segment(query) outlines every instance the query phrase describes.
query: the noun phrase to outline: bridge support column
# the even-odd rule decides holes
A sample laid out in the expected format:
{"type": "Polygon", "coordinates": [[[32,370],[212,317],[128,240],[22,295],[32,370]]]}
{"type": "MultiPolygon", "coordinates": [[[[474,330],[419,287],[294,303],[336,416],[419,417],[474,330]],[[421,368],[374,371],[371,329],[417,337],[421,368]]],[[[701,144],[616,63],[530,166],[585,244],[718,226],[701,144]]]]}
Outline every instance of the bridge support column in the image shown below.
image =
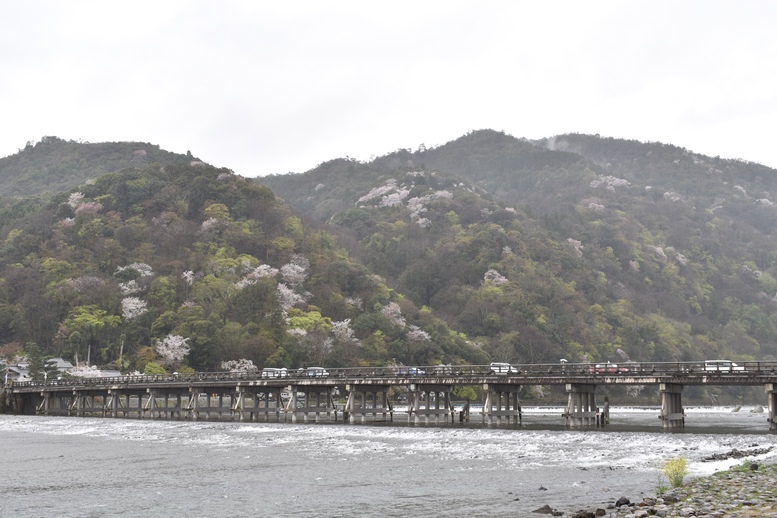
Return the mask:
{"type": "Polygon", "coordinates": [[[770,425],[770,430],[777,430],[777,384],[765,384],[765,390],[767,394],[768,406],[768,410],[769,414],[768,421],[770,425]]]}
{"type": "Polygon", "coordinates": [[[245,387],[236,387],[236,395],[234,399],[234,403],[231,409],[233,418],[237,414],[240,421],[244,420],[245,394],[245,387]]]}
{"type": "Polygon", "coordinates": [[[36,409],[37,414],[50,415],[50,394],[46,392],[40,392],[43,399],[40,405],[36,409]]]}
{"type": "MultiPolygon", "coordinates": [[[[386,422],[391,411],[388,397],[388,393],[390,388],[388,385],[367,385],[347,384],[346,389],[348,392],[348,396],[344,410],[344,418],[350,423],[354,423],[359,416],[364,423],[368,414],[371,414],[373,420],[377,420],[379,414],[386,422]],[[370,393],[372,397],[372,404],[368,406],[367,397],[370,393]]],[[[334,406],[330,390],[328,397],[331,405],[334,406]]]]}
{"type": "Polygon", "coordinates": [[[682,397],[683,385],[677,384],[661,383],[660,388],[662,403],[661,413],[659,417],[663,423],[663,428],[671,429],[684,427],[684,410],[682,404],[682,397]]]}
{"type": "Polygon", "coordinates": [[[505,417],[507,424],[519,424],[522,420],[522,412],[518,395],[520,389],[520,385],[487,383],[482,386],[486,392],[486,399],[482,410],[483,422],[490,425],[495,422],[500,425],[505,417]]]}
{"type": "Polygon", "coordinates": [[[423,416],[425,424],[429,422],[429,417],[434,417],[434,423],[439,423],[440,416],[447,423],[449,413],[452,424],[454,421],[454,413],[451,401],[452,385],[411,384],[409,388],[409,399],[410,405],[408,409],[408,420],[414,419],[415,424],[418,424],[423,416]],[[432,409],[432,394],[435,400],[434,407],[432,409]],[[422,398],[425,399],[425,409],[424,407],[422,398]],[[442,408],[439,402],[443,401],[442,408]]]}
{"type": "Polygon", "coordinates": [[[563,415],[566,419],[567,426],[574,427],[589,427],[596,426],[598,420],[597,417],[598,411],[595,400],[595,393],[596,385],[588,384],[566,384],[566,390],[568,393],[568,402],[566,410],[563,415]]]}

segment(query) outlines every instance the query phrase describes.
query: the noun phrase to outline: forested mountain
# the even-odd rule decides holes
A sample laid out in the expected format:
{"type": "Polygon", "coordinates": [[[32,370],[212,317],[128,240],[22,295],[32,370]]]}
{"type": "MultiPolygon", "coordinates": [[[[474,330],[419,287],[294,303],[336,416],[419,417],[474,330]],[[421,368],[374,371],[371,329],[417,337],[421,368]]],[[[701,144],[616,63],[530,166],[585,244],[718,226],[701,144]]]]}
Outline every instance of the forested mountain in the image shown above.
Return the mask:
{"type": "Polygon", "coordinates": [[[665,361],[728,357],[735,359],[777,359],[777,247],[770,232],[777,221],[777,171],[757,164],[702,156],[676,146],[567,134],[535,142],[488,130],[473,132],[437,148],[400,150],[366,163],[342,159],[324,163],[305,174],[272,176],[259,179],[303,214],[336,230],[352,255],[420,307],[428,307],[481,346],[493,360],[520,362],[558,361],[561,356],[572,359],[665,361]]]}
{"type": "Polygon", "coordinates": [[[49,137],[1,161],[4,185],[24,163],[30,195],[0,199],[0,353],[8,356],[34,342],[47,355],[140,371],[156,368],[220,369],[225,361],[249,359],[257,366],[356,365],[517,362],[636,360],[671,361],[726,357],[743,360],[777,360],[777,252],[771,233],[776,215],[777,171],[754,163],[705,157],[676,146],[567,134],[534,142],[485,129],[432,149],[400,150],[366,163],[348,159],[331,160],[306,173],[248,180],[190,157],[167,153],[149,144],[82,144],[49,137]]]}
{"type": "MultiPolygon", "coordinates": [[[[307,226],[265,186],[190,158],[126,168],[47,198],[43,196],[9,201],[2,218],[0,256],[0,354],[8,357],[34,343],[47,355],[140,371],[159,368],[221,370],[225,361],[251,360],[256,367],[321,364],[325,366],[384,365],[398,360],[410,363],[483,363],[489,358],[433,314],[396,294],[366,268],[352,260],[325,229],[307,226]]],[[[63,141],[56,140],[48,160],[56,158],[63,141]]]]}
{"type": "Polygon", "coordinates": [[[46,136],[37,142],[29,142],[18,153],[0,159],[0,197],[34,195],[44,193],[54,193],[73,188],[104,175],[130,167],[141,167],[151,164],[187,164],[196,160],[191,154],[181,155],[162,150],[157,145],[135,142],[85,143],[64,140],[53,136],[46,136]]]}

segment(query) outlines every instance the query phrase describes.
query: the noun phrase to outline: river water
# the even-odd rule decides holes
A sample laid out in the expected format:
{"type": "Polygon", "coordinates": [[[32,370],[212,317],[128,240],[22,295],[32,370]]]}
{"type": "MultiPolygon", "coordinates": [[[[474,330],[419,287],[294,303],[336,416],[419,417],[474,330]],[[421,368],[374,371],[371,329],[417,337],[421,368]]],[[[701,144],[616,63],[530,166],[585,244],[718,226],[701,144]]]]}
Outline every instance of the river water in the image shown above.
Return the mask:
{"type": "MultiPolygon", "coordinates": [[[[705,475],[743,461],[704,462],[711,454],[777,446],[777,434],[769,432],[765,414],[727,408],[686,409],[686,428],[681,432],[662,432],[657,409],[611,408],[611,425],[606,431],[565,429],[560,408],[526,408],[522,425],[505,426],[463,425],[309,424],[23,416],[0,416],[0,460],[2,464],[0,516],[36,517],[169,516],[346,516],[539,516],[530,512],[546,504],[567,512],[583,508],[602,507],[624,495],[633,500],[655,495],[660,461],[681,455],[688,459],[691,477],[705,475]]],[[[757,462],[777,455],[776,450],[754,458],[757,462]]]]}

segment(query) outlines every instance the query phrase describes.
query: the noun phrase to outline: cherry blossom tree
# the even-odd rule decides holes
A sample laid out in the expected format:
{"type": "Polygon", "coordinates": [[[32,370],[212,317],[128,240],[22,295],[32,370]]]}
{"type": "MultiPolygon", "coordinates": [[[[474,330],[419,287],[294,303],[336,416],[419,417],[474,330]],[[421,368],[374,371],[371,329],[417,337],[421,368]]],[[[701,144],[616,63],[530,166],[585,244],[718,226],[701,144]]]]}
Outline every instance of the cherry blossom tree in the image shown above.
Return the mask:
{"type": "Polygon", "coordinates": [[[186,342],[190,339],[177,335],[169,334],[164,339],[156,340],[156,351],[162,358],[166,366],[171,367],[180,364],[185,356],[189,353],[190,347],[186,342]]]}
{"type": "Polygon", "coordinates": [[[236,360],[225,361],[221,363],[221,370],[228,371],[234,373],[254,373],[258,372],[258,367],[254,365],[252,360],[240,359],[236,360]]]}
{"type": "Polygon", "coordinates": [[[84,198],[84,194],[80,192],[74,192],[69,195],[68,202],[67,202],[70,207],[74,209],[78,206],[80,200],[84,198]]]}
{"type": "Polygon", "coordinates": [[[133,320],[143,314],[147,311],[147,303],[141,299],[136,297],[125,297],[122,301],[123,318],[127,321],[133,320]]]}
{"type": "Polygon", "coordinates": [[[398,304],[394,302],[390,302],[390,303],[383,307],[381,311],[382,315],[386,318],[393,324],[404,328],[406,324],[405,318],[401,316],[401,309],[398,304]]]}
{"type": "Polygon", "coordinates": [[[304,297],[293,290],[283,283],[279,283],[277,287],[277,292],[279,301],[283,310],[287,311],[296,304],[305,301],[304,297]]]}
{"type": "Polygon", "coordinates": [[[498,271],[492,269],[487,271],[484,275],[484,282],[489,282],[494,286],[500,286],[505,284],[509,282],[507,278],[501,275],[498,271]]]}

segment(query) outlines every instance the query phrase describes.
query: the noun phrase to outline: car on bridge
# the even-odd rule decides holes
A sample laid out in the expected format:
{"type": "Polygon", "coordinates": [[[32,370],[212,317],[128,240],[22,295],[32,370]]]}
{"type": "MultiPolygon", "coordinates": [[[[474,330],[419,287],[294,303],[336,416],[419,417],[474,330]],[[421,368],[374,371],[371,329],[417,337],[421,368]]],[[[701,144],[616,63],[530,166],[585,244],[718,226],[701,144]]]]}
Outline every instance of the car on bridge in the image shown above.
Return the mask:
{"type": "Polygon", "coordinates": [[[265,379],[280,378],[284,378],[288,377],[288,373],[286,368],[264,368],[261,373],[261,378],[265,379]]]}
{"type": "Polygon", "coordinates": [[[400,367],[397,372],[398,375],[409,376],[419,376],[427,374],[425,371],[419,368],[415,367],[400,367]]]}
{"type": "Polygon", "coordinates": [[[626,367],[617,365],[610,362],[601,364],[597,364],[592,368],[592,372],[596,374],[620,374],[629,372],[629,369],[626,367]]]}
{"type": "Polygon", "coordinates": [[[490,369],[489,373],[499,375],[505,375],[518,373],[518,370],[508,363],[492,362],[489,367],[490,369]]]}
{"type": "Polygon", "coordinates": [[[727,372],[744,371],[746,367],[741,366],[734,362],[729,360],[706,360],[704,368],[705,372],[720,372],[722,373],[727,372]]]}
{"type": "Polygon", "coordinates": [[[303,374],[309,377],[324,377],[329,376],[329,372],[322,367],[308,367],[303,374]]]}

